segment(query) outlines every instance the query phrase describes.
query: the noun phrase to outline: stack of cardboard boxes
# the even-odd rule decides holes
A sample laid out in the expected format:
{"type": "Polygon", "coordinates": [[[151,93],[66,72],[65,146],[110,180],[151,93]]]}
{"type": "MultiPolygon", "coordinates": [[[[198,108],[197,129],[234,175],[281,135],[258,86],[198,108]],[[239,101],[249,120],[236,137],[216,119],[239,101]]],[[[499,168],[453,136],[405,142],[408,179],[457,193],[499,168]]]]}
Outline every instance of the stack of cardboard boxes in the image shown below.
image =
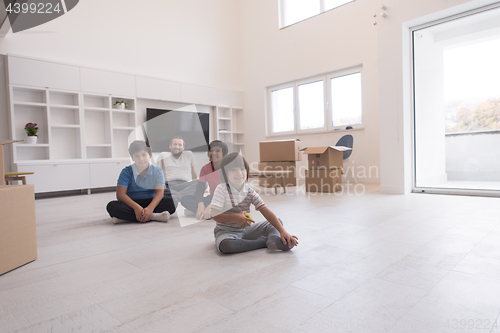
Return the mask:
{"type": "Polygon", "coordinates": [[[343,165],[343,152],[351,149],[351,148],[340,146],[328,146],[324,147],[308,147],[301,149],[303,153],[308,155],[308,170],[306,170],[305,178],[306,182],[306,192],[334,192],[342,190],[342,184],[341,177],[343,165]]]}
{"type": "MultiPolygon", "coordinates": [[[[297,182],[296,175],[296,161],[301,161],[302,155],[299,149],[299,140],[294,139],[292,140],[284,140],[260,142],[260,161],[258,165],[259,171],[283,171],[289,170],[293,172],[284,177],[285,186],[296,186],[297,182]]],[[[259,178],[259,186],[268,187],[272,187],[278,183],[280,179],[274,178],[259,178]]]]}

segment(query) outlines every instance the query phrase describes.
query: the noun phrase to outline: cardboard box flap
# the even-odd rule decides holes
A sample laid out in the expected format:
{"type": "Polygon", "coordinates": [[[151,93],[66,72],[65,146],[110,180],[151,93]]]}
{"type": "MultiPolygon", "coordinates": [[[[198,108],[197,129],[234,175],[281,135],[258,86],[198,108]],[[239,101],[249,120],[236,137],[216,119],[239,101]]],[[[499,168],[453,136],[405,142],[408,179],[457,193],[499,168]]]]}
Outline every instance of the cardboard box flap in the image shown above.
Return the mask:
{"type": "Polygon", "coordinates": [[[281,140],[277,140],[265,141],[261,141],[262,143],[266,143],[283,142],[291,142],[300,141],[300,139],[283,139],[281,140]]]}
{"type": "Polygon", "coordinates": [[[351,150],[353,149],[348,147],[342,146],[327,146],[323,147],[306,147],[299,150],[306,154],[322,154],[329,148],[334,149],[334,150],[343,152],[346,151],[351,150]]]}
{"type": "Polygon", "coordinates": [[[322,154],[326,151],[328,147],[306,147],[299,150],[305,154],[322,154]]]}

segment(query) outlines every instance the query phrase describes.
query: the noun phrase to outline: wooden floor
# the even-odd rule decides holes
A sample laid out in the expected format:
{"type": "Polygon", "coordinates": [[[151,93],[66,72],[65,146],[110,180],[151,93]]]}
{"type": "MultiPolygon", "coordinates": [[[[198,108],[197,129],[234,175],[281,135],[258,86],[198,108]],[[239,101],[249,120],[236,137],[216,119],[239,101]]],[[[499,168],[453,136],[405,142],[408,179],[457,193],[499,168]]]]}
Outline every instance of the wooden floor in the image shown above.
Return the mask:
{"type": "Polygon", "coordinates": [[[238,332],[499,332],[491,325],[500,318],[500,204],[497,198],[413,194],[404,196],[379,194],[377,185],[358,186],[356,195],[352,186],[341,194],[309,196],[301,191],[275,196],[271,190],[263,197],[267,204],[284,222],[289,232],[299,237],[300,245],[292,251],[272,253],[265,249],[234,255],[221,255],[215,249],[213,237],[214,221],[195,223],[194,218],[185,218],[182,213],[168,223],[116,224],[105,213],[105,204],[114,197],[114,193],[105,193],[36,200],[39,260],[0,276],[0,332],[238,332]]]}

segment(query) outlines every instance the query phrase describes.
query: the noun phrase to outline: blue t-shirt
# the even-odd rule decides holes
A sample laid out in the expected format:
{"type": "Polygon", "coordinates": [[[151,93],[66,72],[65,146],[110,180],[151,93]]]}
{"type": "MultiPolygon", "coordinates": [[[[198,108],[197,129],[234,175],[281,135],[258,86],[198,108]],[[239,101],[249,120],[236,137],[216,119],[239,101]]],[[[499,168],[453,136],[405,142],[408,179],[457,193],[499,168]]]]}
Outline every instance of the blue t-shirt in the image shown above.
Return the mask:
{"type": "Polygon", "coordinates": [[[152,199],[155,194],[155,186],[158,185],[164,186],[165,184],[163,174],[160,168],[152,165],[149,165],[147,172],[144,177],[140,175],[135,164],[135,163],[126,167],[121,172],[117,184],[119,186],[127,187],[127,191],[126,193],[132,200],[143,199],[152,199]]]}

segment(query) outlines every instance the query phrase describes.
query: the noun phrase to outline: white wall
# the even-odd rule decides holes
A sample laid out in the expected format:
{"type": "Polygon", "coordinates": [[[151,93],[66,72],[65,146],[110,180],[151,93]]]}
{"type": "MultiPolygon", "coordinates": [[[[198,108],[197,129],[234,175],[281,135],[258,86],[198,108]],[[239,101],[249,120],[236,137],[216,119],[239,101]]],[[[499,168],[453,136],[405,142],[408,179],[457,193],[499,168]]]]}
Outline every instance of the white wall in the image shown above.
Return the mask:
{"type": "MultiPolygon", "coordinates": [[[[361,131],[280,137],[277,139],[298,138],[302,141],[302,146],[334,145],[341,136],[348,133],[354,136],[354,148],[351,158],[356,167],[379,167],[378,69],[377,42],[377,27],[373,25],[373,14],[381,2],[372,0],[359,0],[281,30],[278,29],[278,1],[260,0],[241,0],[243,78],[245,97],[246,144],[245,153],[248,160],[253,163],[259,160],[259,146],[256,142],[275,139],[266,137],[265,119],[266,97],[266,87],[285,82],[362,64],[363,68],[363,105],[365,129],[361,131]]],[[[366,182],[378,182],[378,175],[373,171],[371,177],[358,180],[366,182]]],[[[304,160],[300,165],[306,165],[304,160]]]]}
{"type": "Polygon", "coordinates": [[[241,90],[240,71],[240,50],[238,10],[238,2],[231,0],[148,0],[136,1],[114,0],[83,0],[75,8],[63,16],[37,27],[16,34],[10,33],[0,41],[0,53],[4,54],[8,53],[97,68],[208,86],[222,89],[241,90]]]}

